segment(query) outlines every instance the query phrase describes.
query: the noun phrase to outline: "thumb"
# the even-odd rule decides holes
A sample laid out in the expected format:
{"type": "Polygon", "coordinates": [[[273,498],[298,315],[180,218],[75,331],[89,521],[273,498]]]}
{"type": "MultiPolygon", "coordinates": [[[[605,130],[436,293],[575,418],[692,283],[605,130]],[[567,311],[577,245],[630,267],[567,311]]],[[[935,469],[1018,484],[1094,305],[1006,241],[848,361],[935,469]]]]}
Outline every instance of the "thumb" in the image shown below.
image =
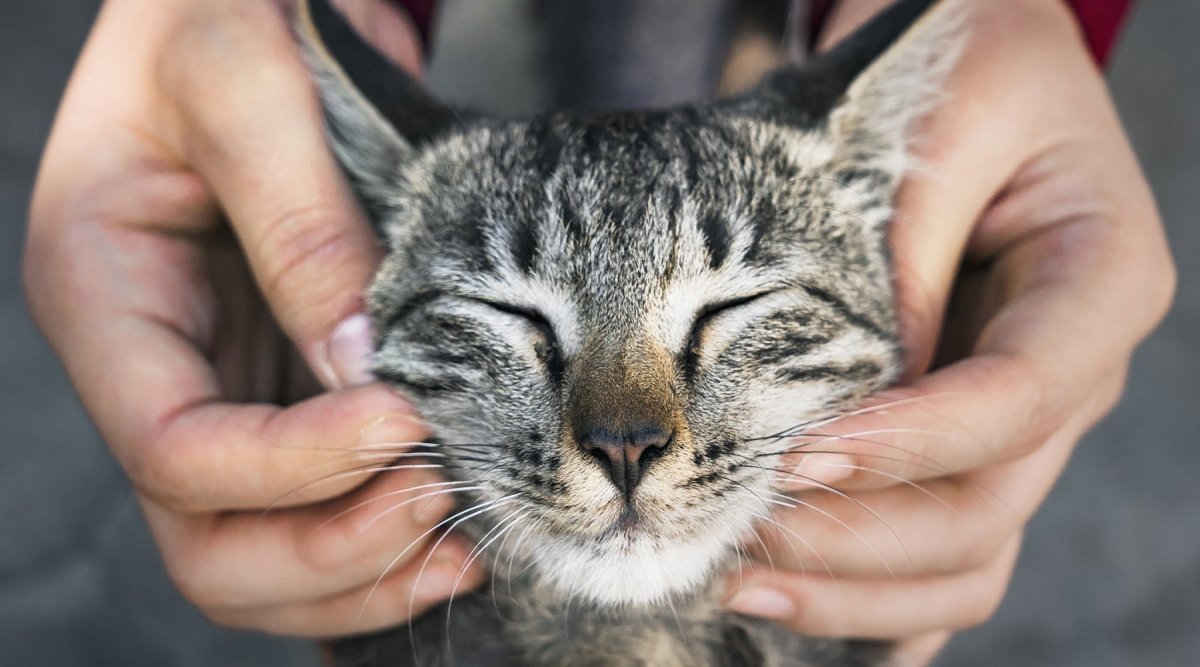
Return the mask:
{"type": "Polygon", "coordinates": [[[205,21],[193,21],[173,43],[160,68],[164,89],[177,105],[182,121],[182,152],[211,187],[242,246],[258,286],[279,323],[326,386],[340,387],[368,381],[369,327],[362,310],[362,295],[382,256],[380,244],[342,177],[325,141],[321,111],[307,71],[290,35],[285,12],[272,4],[217,1],[211,4],[205,21]]]}

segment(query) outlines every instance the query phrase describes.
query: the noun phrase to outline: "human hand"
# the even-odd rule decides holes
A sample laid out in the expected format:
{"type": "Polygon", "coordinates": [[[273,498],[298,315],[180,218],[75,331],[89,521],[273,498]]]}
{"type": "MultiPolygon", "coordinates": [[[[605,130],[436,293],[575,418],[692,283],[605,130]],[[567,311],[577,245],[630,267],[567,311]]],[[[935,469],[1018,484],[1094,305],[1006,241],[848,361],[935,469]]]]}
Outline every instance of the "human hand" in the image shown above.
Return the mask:
{"type": "MultiPolygon", "coordinates": [[[[782,528],[762,527],[758,571],[744,574],[730,606],[737,611],[772,618],[807,634],[904,640],[901,655],[914,665],[929,661],[953,631],[981,623],[996,610],[1011,576],[1025,524],[1050,490],[1079,438],[1111,408],[1121,393],[1133,347],[1162,319],[1172,298],[1174,274],[1158,213],[1104,86],[1065,4],[1056,0],[1018,0],[1001,3],[974,1],[969,42],[940,108],[928,118],[916,149],[922,167],[908,179],[900,195],[892,235],[898,297],[908,358],[906,383],[880,397],[878,405],[824,426],[794,443],[798,476],[782,474],[779,482],[804,504],[775,516],[782,528]]],[[[844,3],[827,36],[835,42],[886,2],[844,3]]]]}
{"type": "MultiPolygon", "coordinates": [[[[171,575],[184,594],[217,623],[289,634],[328,636],[394,625],[478,581],[475,569],[455,585],[468,549],[453,537],[435,551],[428,531],[451,506],[449,493],[406,502],[445,487],[430,467],[404,467],[403,445],[426,434],[408,405],[383,386],[370,383],[365,364],[371,341],[360,298],[381,254],[373,233],[362,218],[325,145],[319,106],[290,35],[284,4],[233,0],[109,0],[104,7],[64,97],[40,170],[32,207],[24,269],[29,303],[96,424],[129,475],[171,575]],[[395,461],[398,470],[370,476],[395,461]]],[[[402,16],[364,2],[350,4],[350,15],[391,46],[387,53],[413,70],[420,66],[414,30],[402,16]]]]}

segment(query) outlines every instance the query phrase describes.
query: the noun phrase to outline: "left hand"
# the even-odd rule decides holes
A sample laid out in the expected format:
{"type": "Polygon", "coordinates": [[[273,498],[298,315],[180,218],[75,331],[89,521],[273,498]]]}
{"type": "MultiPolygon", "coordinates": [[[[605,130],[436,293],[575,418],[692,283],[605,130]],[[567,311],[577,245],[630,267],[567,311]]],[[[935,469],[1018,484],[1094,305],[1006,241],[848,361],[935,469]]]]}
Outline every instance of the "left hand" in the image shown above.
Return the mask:
{"type": "MultiPolygon", "coordinates": [[[[814,481],[782,474],[778,483],[801,503],[776,515],[780,528],[764,525],[750,547],[760,559],[754,571],[746,570],[728,607],[743,613],[771,618],[809,635],[901,639],[901,656],[912,665],[927,662],[951,634],[989,619],[1003,597],[1015,563],[1025,524],[1049,492],[1079,438],[1114,406],[1122,391],[1132,350],[1164,316],[1173,295],[1174,271],[1154,202],[1095,66],[1064,3],[1054,0],[1017,0],[1001,3],[977,1],[971,19],[969,44],[948,86],[946,101],[927,121],[917,151],[924,168],[909,178],[900,194],[892,239],[898,297],[908,357],[908,382],[880,397],[878,409],[866,409],[794,441],[796,472],[814,481]]],[[[844,34],[863,17],[842,12],[829,34],[844,34]]],[[[859,11],[885,2],[843,3],[859,11]]]]}

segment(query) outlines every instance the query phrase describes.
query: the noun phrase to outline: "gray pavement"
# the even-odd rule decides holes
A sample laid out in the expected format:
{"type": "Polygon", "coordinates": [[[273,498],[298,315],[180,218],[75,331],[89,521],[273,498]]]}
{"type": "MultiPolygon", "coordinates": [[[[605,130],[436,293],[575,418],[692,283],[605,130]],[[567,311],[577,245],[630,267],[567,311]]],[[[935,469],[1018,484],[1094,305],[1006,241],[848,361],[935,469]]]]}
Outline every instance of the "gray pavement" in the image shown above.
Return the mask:
{"type": "MultiPolygon", "coordinates": [[[[1200,238],[1200,79],[1200,2],[1146,1],[1129,28],[1110,73],[1114,95],[1158,197],[1180,268],[1180,295],[1166,323],[1137,354],[1124,401],[1081,445],[1064,477],[1031,526],[1011,592],[994,621],[957,638],[939,664],[1107,667],[1134,665],[1172,667],[1200,663],[1200,441],[1200,238]]],[[[26,315],[17,277],[27,201],[38,156],[59,94],[99,0],[7,0],[0,9],[0,220],[0,346],[0,666],[158,666],[317,665],[309,644],[216,629],[172,590],[125,482],[78,404],[60,368],[26,315]]],[[[535,51],[523,34],[528,28],[515,8],[477,3],[478,8],[450,10],[432,76],[440,89],[453,97],[512,112],[537,105],[543,97],[532,74],[535,51]]]]}

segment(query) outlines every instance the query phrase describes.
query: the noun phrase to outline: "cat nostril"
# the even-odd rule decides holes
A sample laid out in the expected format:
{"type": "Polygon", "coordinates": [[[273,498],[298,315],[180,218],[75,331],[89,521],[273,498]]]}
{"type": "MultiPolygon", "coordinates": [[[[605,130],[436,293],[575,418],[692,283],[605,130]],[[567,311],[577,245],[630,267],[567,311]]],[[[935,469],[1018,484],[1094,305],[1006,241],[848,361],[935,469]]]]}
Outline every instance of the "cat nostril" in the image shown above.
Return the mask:
{"type": "Polygon", "coordinates": [[[591,429],[580,441],[580,447],[604,465],[613,483],[628,500],[651,462],[664,454],[673,440],[673,434],[657,428],[642,428],[620,433],[606,429],[591,429]]]}

